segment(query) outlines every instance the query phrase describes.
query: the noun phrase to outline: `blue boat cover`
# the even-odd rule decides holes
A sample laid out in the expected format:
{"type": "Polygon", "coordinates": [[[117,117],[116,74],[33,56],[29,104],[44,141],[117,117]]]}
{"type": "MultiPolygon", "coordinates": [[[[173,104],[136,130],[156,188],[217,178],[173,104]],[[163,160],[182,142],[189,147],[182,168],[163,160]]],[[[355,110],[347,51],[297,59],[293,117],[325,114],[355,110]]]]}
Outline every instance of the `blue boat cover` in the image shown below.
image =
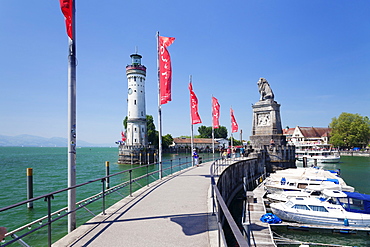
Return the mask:
{"type": "Polygon", "coordinates": [[[262,215],[260,219],[260,221],[265,222],[263,223],[276,224],[281,223],[282,221],[279,217],[271,213],[267,213],[263,215],[262,215]]]}
{"type": "Polygon", "coordinates": [[[356,208],[351,207],[352,204],[349,204],[349,208],[346,208],[347,211],[362,213],[370,214],[370,195],[358,193],[359,192],[349,192],[343,191],[347,196],[349,198],[355,199],[363,201],[363,210],[356,208]]]}
{"type": "Polygon", "coordinates": [[[336,183],[334,184],[339,184],[339,180],[337,179],[328,178],[324,181],[328,181],[336,183]]]}

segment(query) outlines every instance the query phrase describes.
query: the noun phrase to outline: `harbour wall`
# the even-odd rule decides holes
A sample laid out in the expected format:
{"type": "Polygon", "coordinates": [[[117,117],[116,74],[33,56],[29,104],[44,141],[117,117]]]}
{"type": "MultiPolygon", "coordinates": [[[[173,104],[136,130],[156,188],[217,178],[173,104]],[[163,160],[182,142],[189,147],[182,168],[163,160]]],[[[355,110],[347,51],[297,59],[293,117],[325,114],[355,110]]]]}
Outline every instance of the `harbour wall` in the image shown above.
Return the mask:
{"type": "Polygon", "coordinates": [[[342,156],[357,156],[370,157],[370,151],[339,151],[339,154],[342,156]]]}

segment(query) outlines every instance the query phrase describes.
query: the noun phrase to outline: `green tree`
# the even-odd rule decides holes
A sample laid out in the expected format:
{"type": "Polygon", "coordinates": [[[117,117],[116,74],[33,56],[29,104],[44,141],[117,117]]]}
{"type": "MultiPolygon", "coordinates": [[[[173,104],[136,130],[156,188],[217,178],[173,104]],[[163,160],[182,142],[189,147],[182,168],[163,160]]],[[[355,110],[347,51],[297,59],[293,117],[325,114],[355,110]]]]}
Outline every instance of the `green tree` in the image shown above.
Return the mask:
{"type": "Polygon", "coordinates": [[[329,126],[332,129],[331,134],[330,143],[337,147],[344,147],[365,146],[368,144],[370,137],[370,121],[367,116],[363,117],[361,115],[342,112],[338,118],[334,117],[331,122],[329,126]]]}
{"type": "Polygon", "coordinates": [[[166,134],[168,135],[162,136],[162,144],[163,148],[168,148],[173,142],[173,136],[172,138],[171,134],[166,134]]]}
{"type": "MultiPolygon", "coordinates": [[[[154,145],[157,149],[158,147],[158,132],[155,127],[153,116],[149,115],[146,115],[147,131],[148,139],[148,143],[149,141],[150,145],[154,145]]],[[[127,115],[123,121],[123,125],[126,131],[127,127],[127,122],[128,118],[127,115]]]]}
{"type": "Polygon", "coordinates": [[[199,127],[198,126],[199,138],[211,138],[212,136],[212,129],[211,127],[207,127],[203,125],[199,127]]]}
{"type": "Polygon", "coordinates": [[[244,144],[239,140],[237,140],[233,137],[231,137],[227,140],[229,140],[229,145],[231,145],[231,139],[233,142],[233,146],[241,146],[244,144]]]}
{"type": "Polygon", "coordinates": [[[154,117],[150,115],[146,115],[147,127],[148,143],[149,141],[150,145],[154,145],[154,147],[158,148],[158,142],[159,136],[158,131],[156,131],[154,122],[153,118],[154,117]]]}
{"type": "MultiPolygon", "coordinates": [[[[199,138],[212,138],[212,126],[207,127],[203,125],[199,127],[198,126],[199,138]]],[[[218,128],[214,129],[214,134],[215,138],[227,138],[227,129],[225,126],[221,126],[218,128]]]]}

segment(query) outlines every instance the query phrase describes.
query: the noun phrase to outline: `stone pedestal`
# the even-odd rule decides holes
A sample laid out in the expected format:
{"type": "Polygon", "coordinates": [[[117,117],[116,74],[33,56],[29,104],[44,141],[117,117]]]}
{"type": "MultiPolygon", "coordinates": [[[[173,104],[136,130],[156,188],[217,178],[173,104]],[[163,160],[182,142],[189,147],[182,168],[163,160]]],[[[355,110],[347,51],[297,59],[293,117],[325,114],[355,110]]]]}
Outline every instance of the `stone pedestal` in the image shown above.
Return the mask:
{"type": "Polygon", "coordinates": [[[272,99],[259,100],[254,106],[253,104],[253,115],[252,132],[252,136],[250,136],[251,143],[254,148],[261,148],[266,145],[273,143],[273,145],[286,145],[286,139],[282,132],[282,128],[280,114],[280,106],[277,102],[272,99]]]}

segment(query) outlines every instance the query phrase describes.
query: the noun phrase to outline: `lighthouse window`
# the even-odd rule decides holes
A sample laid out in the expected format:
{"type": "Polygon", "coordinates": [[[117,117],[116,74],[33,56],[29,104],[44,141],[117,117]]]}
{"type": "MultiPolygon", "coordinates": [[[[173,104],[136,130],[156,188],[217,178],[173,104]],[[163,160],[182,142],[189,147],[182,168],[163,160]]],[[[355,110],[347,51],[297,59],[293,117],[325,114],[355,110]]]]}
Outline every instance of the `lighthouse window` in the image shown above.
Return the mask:
{"type": "Polygon", "coordinates": [[[134,78],[134,81],[136,81],[136,75],[134,78]]]}
{"type": "Polygon", "coordinates": [[[137,139],[135,139],[135,144],[137,141],[137,139]]]}
{"type": "Polygon", "coordinates": [[[137,130],[135,126],[134,130],[136,133],[137,130]]]}
{"type": "Polygon", "coordinates": [[[136,105],[136,100],[134,100],[134,105],[136,105]]]}

